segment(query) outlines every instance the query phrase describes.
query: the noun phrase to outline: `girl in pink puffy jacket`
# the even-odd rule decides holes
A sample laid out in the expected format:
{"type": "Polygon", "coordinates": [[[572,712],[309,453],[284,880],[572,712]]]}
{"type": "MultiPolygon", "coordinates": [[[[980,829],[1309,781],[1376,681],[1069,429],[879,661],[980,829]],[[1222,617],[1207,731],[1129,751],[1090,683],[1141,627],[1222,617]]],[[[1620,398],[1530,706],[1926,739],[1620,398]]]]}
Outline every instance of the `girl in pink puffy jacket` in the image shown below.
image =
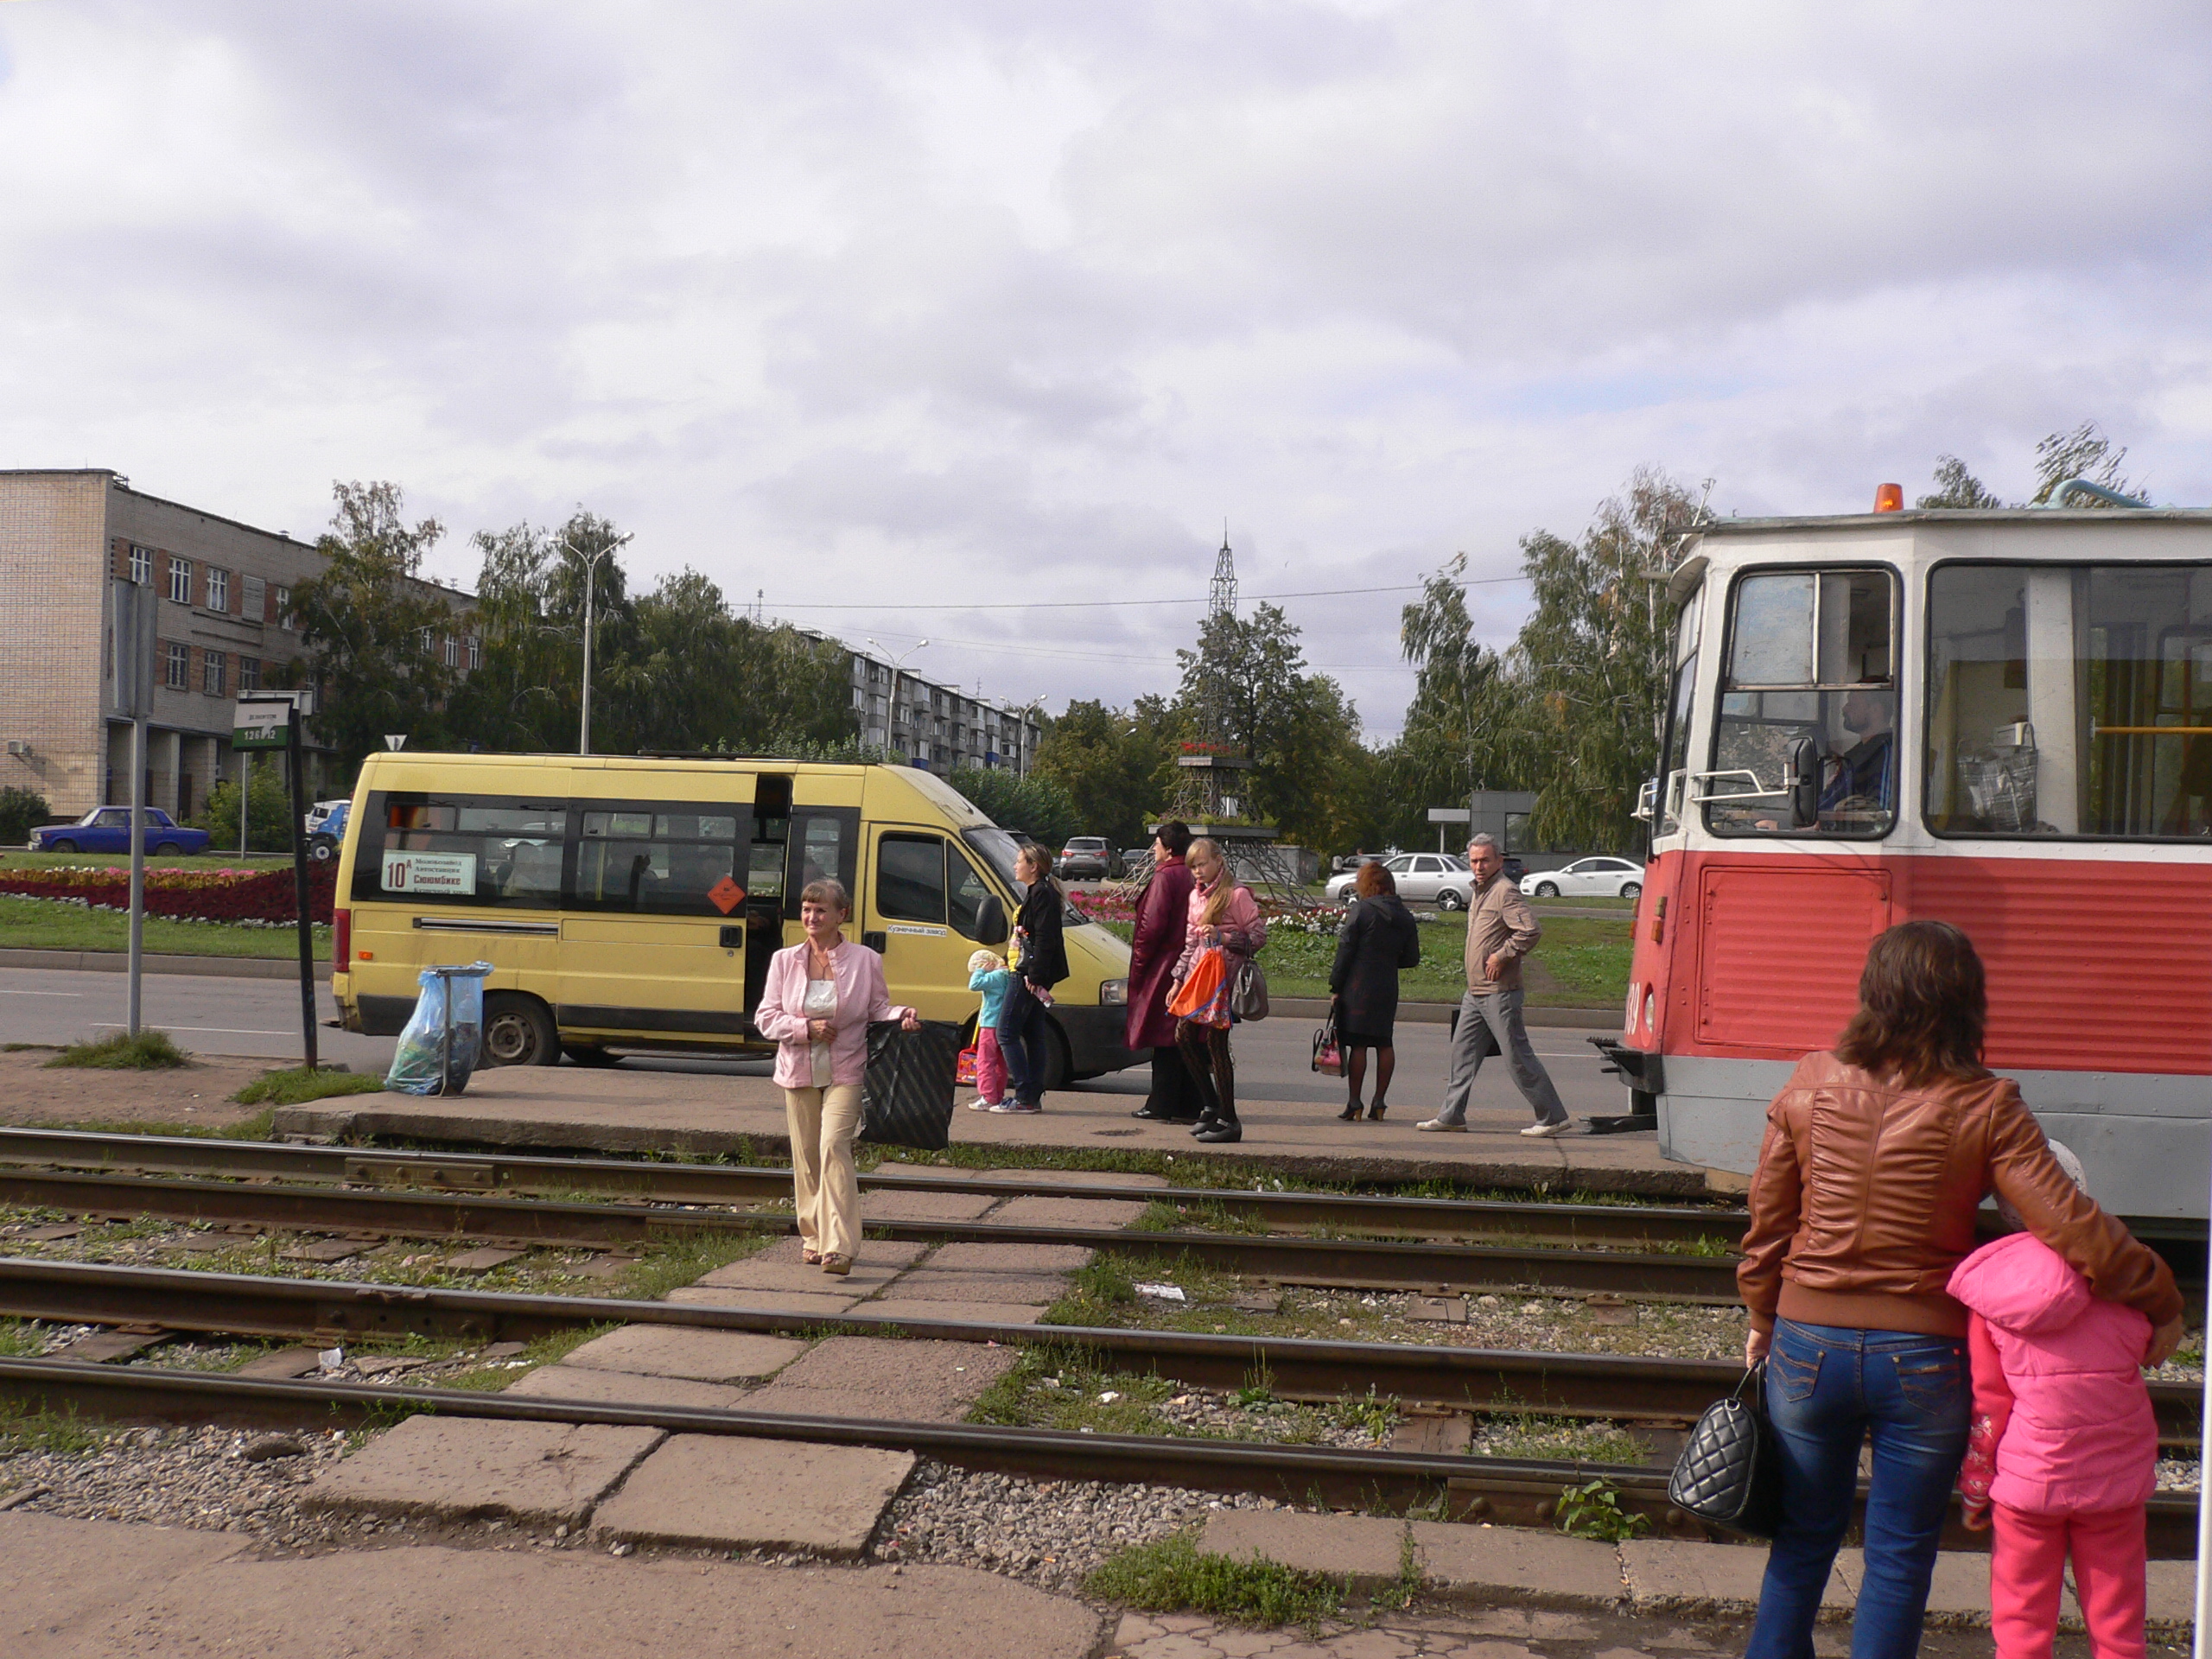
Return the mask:
{"type": "MultiPolygon", "coordinates": [[[[2152,1333],[2142,1313],[2095,1297],[2081,1274],[2024,1230],[1990,1243],[1959,1263],[1948,1288],[1968,1310],[1974,1419],[1961,1484],[1968,1526],[1994,1525],[1991,1561],[1992,1625],[1999,1659],[2050,1659],[2065,1564],[2071,1554],[2078,1599],[2097,1659],[2140,1659],[2145,1653],[2145,1506],[2156,1484],[2157,1423],[2140,1370],[2152,1333]]],[[[2081,1182],[2079,1161],[2054,1143],[2062,1165],[2081,1182]]]]}

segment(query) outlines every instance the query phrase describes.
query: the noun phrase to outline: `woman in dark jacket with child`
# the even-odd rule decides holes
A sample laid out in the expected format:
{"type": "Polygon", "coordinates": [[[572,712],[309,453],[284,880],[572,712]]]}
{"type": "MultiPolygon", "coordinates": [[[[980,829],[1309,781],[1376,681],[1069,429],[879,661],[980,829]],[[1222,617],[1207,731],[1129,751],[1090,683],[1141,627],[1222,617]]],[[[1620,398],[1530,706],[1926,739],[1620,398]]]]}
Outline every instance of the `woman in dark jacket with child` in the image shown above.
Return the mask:
{"type": "Polygon", "coordinates": [[[1370,1121],[1382,1121],[1387,1108],[1387,1093],[1395,1071],[1394,1031],[1401,971],[1420,964],[1420,947],[1415,920],[1395,893],[1394,877],[1380,861],[1361,865],[1355,883],[1356,899],[1341,927],[1329,985],[1335,1001],[1338,1046],[1344,1052],[1348,1102],[1340,1119],[1357,1122],[1363,1115],[1362,1092],[1369,1047],[1377,1051],[1374,1103],[1364,1110],[1370,1121]]]}
{"type": "Polygon", "coordinates": [[[1046,1012],[1051,987],[1069,976],[1064,939],[1065,895],[1052,875],[1052,855],[1039,844],[1024,844],[1017,858],[1016,875],[1027,887],[1014,928],[1018,955],[1015,970],[1020,983],[1009,996],[1005,1024],[997,1033],[1014,1090],[1011,1097],[991,1109],[995,1113],[1039,1113],[1054,1039],[1046,1012]]]}

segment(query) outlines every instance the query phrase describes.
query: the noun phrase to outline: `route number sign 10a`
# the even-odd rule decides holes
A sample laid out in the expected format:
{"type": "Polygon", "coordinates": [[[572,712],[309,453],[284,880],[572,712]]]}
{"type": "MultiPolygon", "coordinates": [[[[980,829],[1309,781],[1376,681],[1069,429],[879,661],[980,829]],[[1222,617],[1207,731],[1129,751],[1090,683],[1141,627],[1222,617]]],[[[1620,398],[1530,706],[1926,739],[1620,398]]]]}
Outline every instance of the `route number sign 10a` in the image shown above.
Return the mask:
{"type": "Polygon", "coordinates": [[[386,850],[382,855],[382,891],[474,898],[476,889],[476,854],[394,851],[386,850]]]}

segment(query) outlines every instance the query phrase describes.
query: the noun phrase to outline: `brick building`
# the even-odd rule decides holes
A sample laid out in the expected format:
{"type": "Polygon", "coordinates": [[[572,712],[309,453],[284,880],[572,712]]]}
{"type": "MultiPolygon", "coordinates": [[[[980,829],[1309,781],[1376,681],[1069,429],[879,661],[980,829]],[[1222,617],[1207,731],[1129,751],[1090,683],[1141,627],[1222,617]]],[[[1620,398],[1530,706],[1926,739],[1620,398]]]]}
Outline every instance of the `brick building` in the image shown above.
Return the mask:
{"type": "MultiPolygon", "coordinates": [[[[200,810],[218,779],[238,777],[241,759],[230,749],[232,705],[239,690],[257,689],[271,669],[304,654],[289,601],[293,587],[323,567],[313,545],[137,491],[123,477],[105,469],[0,471],[0,683],[8,689],[0,704],[0,785],[29,787],[45,797],[57,817],[130,799],[130,723],[112,705],[111,577],[150,585],[160,597],[154,705],[149,721],[148,803],[183,818],[200,810]]],[[[309,788],[315,796],[349,791],[352,780],[334,776],[334,757],[311,747],[307,760],[309,788]]],[[[451,665],[473,669],[477,645],[458,620],[454,632],[432,644],[451,665]]],[[[470,596],[443,588],[461,606],[470,596]]]]}

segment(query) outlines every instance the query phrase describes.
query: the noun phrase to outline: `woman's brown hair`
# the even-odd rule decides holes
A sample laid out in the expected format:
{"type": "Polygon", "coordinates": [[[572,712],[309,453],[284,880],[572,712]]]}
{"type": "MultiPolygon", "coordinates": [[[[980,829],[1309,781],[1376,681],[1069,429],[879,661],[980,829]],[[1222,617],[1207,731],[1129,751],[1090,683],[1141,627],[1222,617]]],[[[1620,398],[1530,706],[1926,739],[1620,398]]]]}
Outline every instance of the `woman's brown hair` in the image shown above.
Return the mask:
{"type": "Polygon", "coordinates": [[[1192,840],[1186,855],[1186,862],[1196,860],[1202,850],[1220,872],[1206,900],[1200,918],[1203,925],[1217,926],[1225,914],[1236,888],[1234,876],[1218,843],[1211,838],[1200,837],[1192,840]]]}
{"type": "Polygon", "coordinates": [[[1395,879],[1391,873],[1381,861],[1371,860],[1359,866],[1355,882],[1355,893],[1361,898],[1371,898],[1382,893],[1395,893],[1395,879]]]}
{"type": "Polygon", "coordinates": [[[1984,968],[1969,938],[1956,926],[1938,921],[1913,921],[1893,926],[1878,937],[1869,950],[1859,987],[1860,1005],[1834,1051],[1846,1063],[1910,1086],[1923,1086],[1949,1077],[1971,1079],[1987,1075],[1982,1059],[1987,1006],[1984,968]]]}

